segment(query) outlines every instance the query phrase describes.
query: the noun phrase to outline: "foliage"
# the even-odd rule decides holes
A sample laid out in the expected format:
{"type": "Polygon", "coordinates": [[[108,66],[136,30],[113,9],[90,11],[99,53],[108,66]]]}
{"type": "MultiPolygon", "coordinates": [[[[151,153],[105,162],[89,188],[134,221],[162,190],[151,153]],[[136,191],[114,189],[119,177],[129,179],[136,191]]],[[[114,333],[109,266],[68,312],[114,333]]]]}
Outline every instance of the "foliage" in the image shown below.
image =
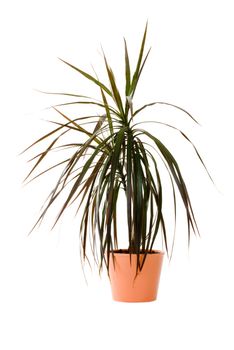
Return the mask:
{"type": "MultiPolygon", "coordinates": [[[[168,105],[180,110],[196,122],[194,118],[186,111],[178,106],[163,102],[148,103],[135,111],[133,107],[133,98],[142,72],[150,51],[145,54],[145,46],[147,31],[146,25],[135,70],[131,69],[129,59],[127,44],[124,39],[125,59],[125,97],[122,98],[116,83],[115,76],[103,52],[104,63],[108,78],[108,85],[100,82],[98,78],[87,73],[66,61],[62,61],[96,86],[100,94],[100,101],[86,96],[69,93],[55,93],[64,96],[76,97],[76,101],[53,106],[55,110],[65,119],[64,123],[58,123],[55,129],[43,136],[26,149],[52,139],[42,152],[35,157],[36,162],[26,178],[30,179],[39,165],[53,149],[62,149],[73,148],[73,154],[68,158],[64,158],[44,171],[36,175],[33,179],[57,167],[62,166],[62,172],[52,191],[40,216],[34,227],[40,223],[49,209],[63,192],[67,185],[71,186],[56,219],[55,225],[70,204],[74,203],[81,212],[80,234],[82,245],[82,256],[86,260],[87,242],[89,238],[95,260],[99,263],[100,271],[105,263],[108,270],[110,256],[114,250],[118,249],[118,222],[117,205],[120,192],[124,193],[126,199],[128,250],[130,254],[137,254],[137,268],[141,269],[148,254],[153,248],[156,239],[160,231],[162,235],[166,250],[168,253],[168,237],[162,208],[163,190],[160,171],[158,166],[159,156],[163,162],[170,177],[173,196],[175,219],[176,215],[177,191],[181,198],[185,209],[189,240],[191,232],[198,232],[197,226],[187,188],[177,161],[168,149],[155,135],[140,127],[139,123],[135,123],[135,117],[145,109],[156,104],[168,105]],[[98,116],[81,116],[74,119],[65,114],[58,108],[67,104],[92,105],[102,109],[103,113],[98,116]],[[57,147],[58,140],[71,131],[76,132],[78,143],[64,144],[57,147]],[[85,137],[85,141],[79,142],[81,133],[85,137]],[[95,121],[95,128],[90,131],[87,126],[92,126],[95,121]],[[140,253],[144,253],[144,259],[140,262],[140,253]]],[[[204,164],[196,148],[182,131],[166,123],[160,123],[177,131],[193,146],[200,161],[204,164]]]]}

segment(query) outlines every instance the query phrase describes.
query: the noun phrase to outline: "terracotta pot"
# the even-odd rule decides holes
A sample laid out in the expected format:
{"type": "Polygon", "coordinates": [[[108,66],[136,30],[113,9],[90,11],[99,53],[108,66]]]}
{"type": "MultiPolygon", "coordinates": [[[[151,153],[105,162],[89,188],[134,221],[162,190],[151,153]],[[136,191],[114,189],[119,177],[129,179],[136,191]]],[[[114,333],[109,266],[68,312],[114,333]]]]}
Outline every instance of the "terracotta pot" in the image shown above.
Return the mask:
{"type": "MultiPolygon", "coordinates": [[[[142,269],[135,279],[136,273],[137,254],[131,254],[131,264],[130,261],[130,254],[116,251],[114,254],[114,262],[111,254],[110,259],[109,274],[112,292],[112,296],[115,301],[130,302],[147,302],[155,300],[157,297],[159,282],[164,252],[154,250],[153,252],[148,254],[142,269]]],[[[143,258],[143,253],[140,256],[141,262],[143,258]]]]}

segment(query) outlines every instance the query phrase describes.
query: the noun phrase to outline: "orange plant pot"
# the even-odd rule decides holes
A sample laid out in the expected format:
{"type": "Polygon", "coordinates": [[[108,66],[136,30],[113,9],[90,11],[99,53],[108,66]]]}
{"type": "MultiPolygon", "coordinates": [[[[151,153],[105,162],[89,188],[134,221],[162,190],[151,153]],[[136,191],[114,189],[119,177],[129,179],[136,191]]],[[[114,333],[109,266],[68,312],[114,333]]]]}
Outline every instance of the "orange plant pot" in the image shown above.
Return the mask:
{"type": "MultiPolygon", "coordinates": [[[[111,254],[110,258],[109,275],[113,299],[116,301],[129,302],[147,302],[156,300],[158,289],[164,252],[154,250],[152,253],[148,253],[142,269],[135,279],[136,273],[137,254],[131,254],[131,264],[130,261],[130,253],[114,252],[114,262],[111,254]]],[[[141,262],[144,255],[140,255],[141,262]]]]}

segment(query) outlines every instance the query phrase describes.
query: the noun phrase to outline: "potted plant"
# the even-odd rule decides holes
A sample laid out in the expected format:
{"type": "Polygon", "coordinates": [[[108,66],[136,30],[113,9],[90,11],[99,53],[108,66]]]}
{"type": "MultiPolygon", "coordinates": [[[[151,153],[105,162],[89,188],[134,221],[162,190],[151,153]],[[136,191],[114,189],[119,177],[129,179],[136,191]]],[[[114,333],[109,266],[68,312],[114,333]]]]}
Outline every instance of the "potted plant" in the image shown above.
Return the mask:
{"type": "MultiPolygon", "coordinates": [[[[27,149],[49,141],[44,150],[34,157],[35,162],[26,178],[32,180],[55,168],[61,168],[61,172],[33,229],[41,222],[49,209],[62,194],[67,193],[54,224],[56,224],[71,204],[75,205],[80,215],[80,234],[82,250],[82,258],[86,260],[88,248],[87,241],[89,241],[94,259],[97,263],[101,272],[105,265],[111,283],[113,298],[120,301],[150,301],[156,299],[159,279],[164,252],[153,249],[156,239],[161,234],[165,249],[168,255],[168,233],[166,229],[162,204],[164,189],[162,181],[162,173],[159,164],[163,164],[170,177],[172,189],[172,199],[176,215],[177,191],[185,210],[189,239],[191,232],[197,233],[198,229],[187,188],[179,166],[171,152],[156,135],[142,128],[142,120],[138,121],[142,111],[151,106],[161,104],[178,109],[196,122],[192,115],[182,108],[166,102],[152,102],[135,110],[133,102],[136,89],[150,50],[145,55],[145,46],[147,31],[146,25],[135,70],[131,70],[126,40],[124,40],[125,56],[125,95],[121,95],[116,83],[115,76],[104,54],[104,63],[108,78],[108,84],[102,83],[95,74],[91,75],[63,60],[61,61],[94,84],[98,88],[99,99],[71,93],[55,93],[77,99],[73,101],[63,103],[52,107],[64,121],[55,121],[56,127],[33,143],[27,149]],[[99,114],[73,117],[64,112],[62,108],[68,105],[97,107],[99,114]],[[35,175],[35,171],[54,149],[61,151],[61,160],[35,175]],[[128,243],[124,250],[119,248],[118,238],[124,234],[128,243]],[[119,233],[117,224],[126,217],[125,232],[119,233]],[[60,142],[66,135],[72,135],[76,138],[68,142],[60,142]],[[72,152],[67,156],[67,149],[72,152]]],[[[191,143],[203,166],[205,166],[196,148],[182,131],[171,125],[153,121],[180,132],[187,142],[191,143]]]]}

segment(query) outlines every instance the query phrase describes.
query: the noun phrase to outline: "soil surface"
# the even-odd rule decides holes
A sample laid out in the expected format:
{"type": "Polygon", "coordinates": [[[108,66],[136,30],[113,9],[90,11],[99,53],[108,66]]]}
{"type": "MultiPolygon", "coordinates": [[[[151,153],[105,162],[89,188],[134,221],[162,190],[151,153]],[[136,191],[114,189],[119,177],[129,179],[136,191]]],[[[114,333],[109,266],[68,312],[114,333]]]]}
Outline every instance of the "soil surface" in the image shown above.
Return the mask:
{"type": "MultiPolygon", "coordinates": [[[[130,254],[129,250],[127,249],[120,249],[112,251],[115,253],[130,254]]],[[[145,251],[147,252],[140,251],[140,254],[145,254],[143,253],[152,254],[157,254],[160,252],[156,251],[145,251]]]]}

